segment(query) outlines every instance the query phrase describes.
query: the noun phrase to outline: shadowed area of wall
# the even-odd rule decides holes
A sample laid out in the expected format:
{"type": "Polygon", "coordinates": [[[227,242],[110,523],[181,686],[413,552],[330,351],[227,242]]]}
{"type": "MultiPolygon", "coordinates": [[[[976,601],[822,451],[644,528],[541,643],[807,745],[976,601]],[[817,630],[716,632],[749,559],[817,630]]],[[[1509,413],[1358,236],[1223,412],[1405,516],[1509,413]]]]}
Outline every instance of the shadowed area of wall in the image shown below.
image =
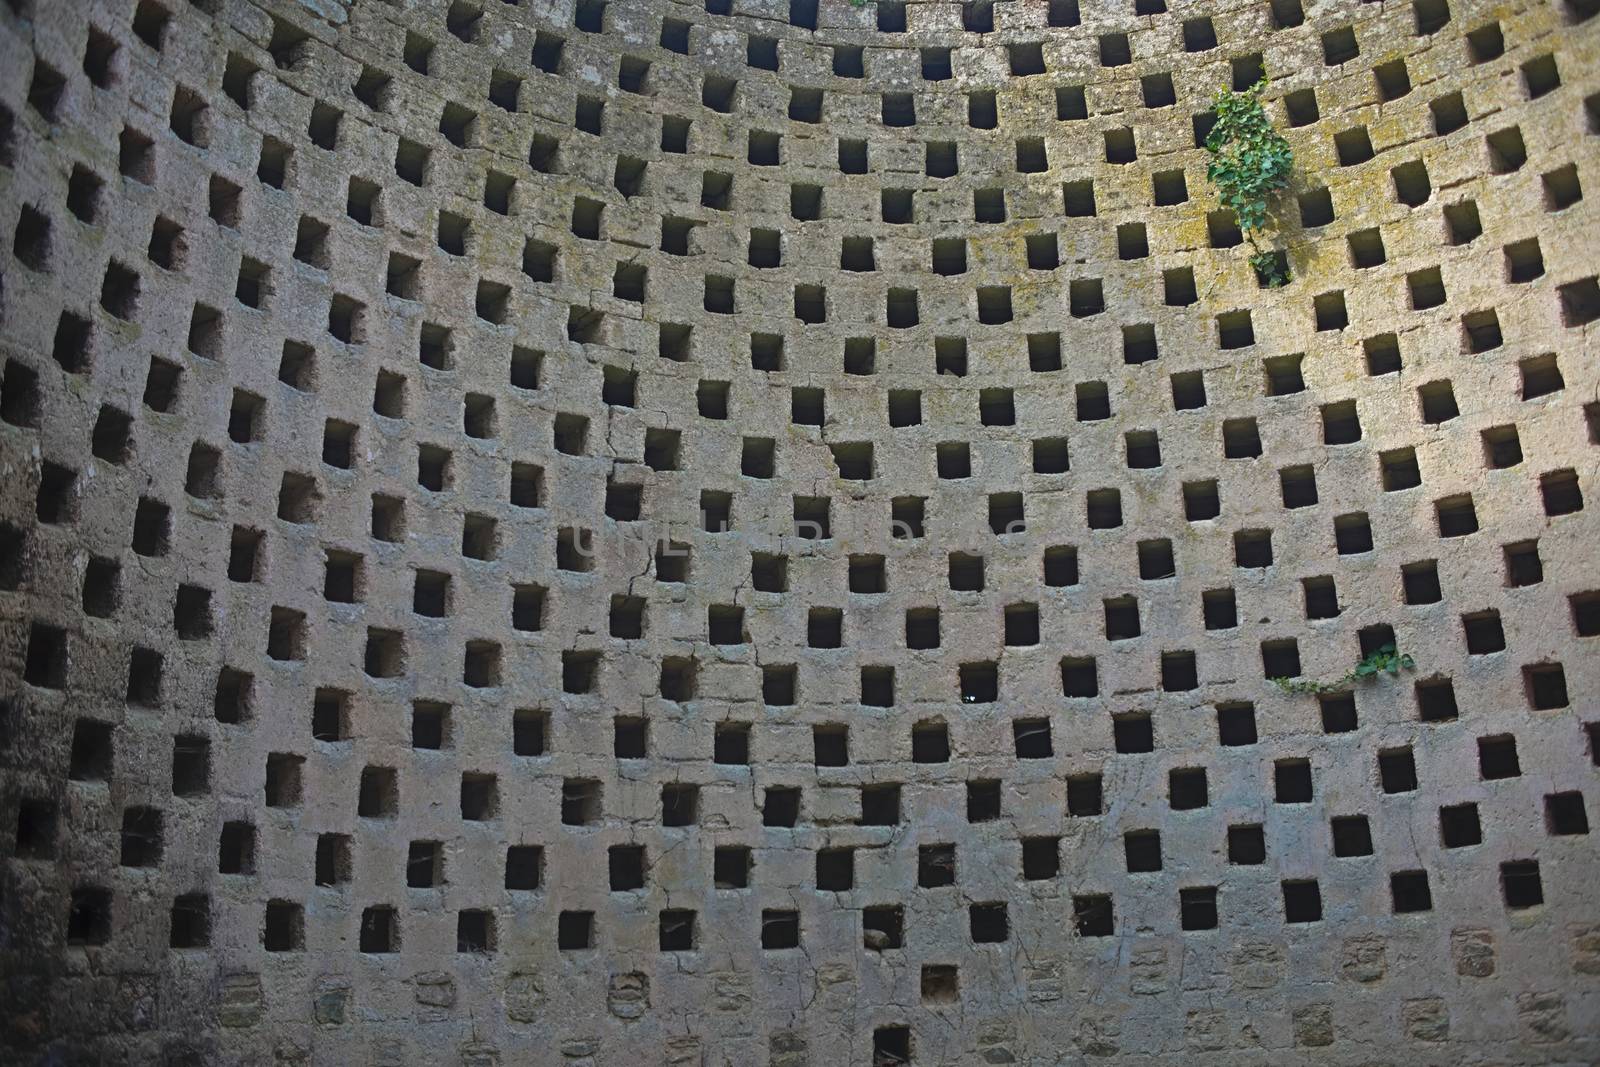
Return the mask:
{"type": "Polygon", "coordinates": [[[0,0],[0,1059],[9,1063],[614,1065],[1579,1063],[1600,1059],[1600,864],[1594,851],[1600,721],[1600,341],[1600,6],[1593,0],[694,0],[0,0]],[[1264,106],[1296,156],[1262,237],[1289,281],[1267,286],[1205,173],[1214,94],[1265,77],[1264,106]],[[1344,679],[1387,645],[1413,666],[1344,679]]]}

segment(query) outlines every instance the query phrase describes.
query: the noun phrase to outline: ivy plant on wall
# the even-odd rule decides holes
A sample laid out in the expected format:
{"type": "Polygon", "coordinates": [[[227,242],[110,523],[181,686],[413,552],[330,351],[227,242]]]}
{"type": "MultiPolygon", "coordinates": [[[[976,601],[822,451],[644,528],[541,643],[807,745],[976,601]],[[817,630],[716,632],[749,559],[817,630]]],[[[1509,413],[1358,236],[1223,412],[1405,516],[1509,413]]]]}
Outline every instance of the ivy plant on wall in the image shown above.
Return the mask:
{"type": "Polygon", "coordinates": [[[1394,644],[1385,644],[1364,657],[1345,675],[1331,682],[1324,682],[1276,677],[1269,680],[1288,694],[1316,694],[1333,692],[1347,689],[1356,682],[1383,674],[1396,677],[1402,669],[1411,670],[1415,668],[1413,657],[1406,653],[1398,652],[1394,644]]]}
{"type": "Polygon", "coordinates": [[[1217,189],[1222,204],[1234,212],[1241,232],[1253,249],[1250,262],[1263,284],[1276,287],[1290,280],[1279,255],[1263,247],[1257,237],[1267,226],[1268,197],[1287,186],[1293,163],[1292,148],[1275,128],[1261,105],[1260,96],[1267,83],[1264,74],[1261,80],[1242,92],[1219,91],[1214,98],[1216,121],[1204,143],[1211,157],[1206,176],[1217,189]]]}

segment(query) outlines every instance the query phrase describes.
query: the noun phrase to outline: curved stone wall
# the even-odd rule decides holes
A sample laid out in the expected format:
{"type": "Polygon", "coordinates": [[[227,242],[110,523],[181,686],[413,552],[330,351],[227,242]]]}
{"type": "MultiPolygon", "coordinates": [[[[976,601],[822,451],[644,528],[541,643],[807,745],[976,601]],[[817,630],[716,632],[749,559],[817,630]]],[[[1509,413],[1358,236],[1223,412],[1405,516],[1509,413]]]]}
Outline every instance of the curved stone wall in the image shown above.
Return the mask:
{"type": "Polygon", "coordinates": [[[580,0],[9,0],[0,6],[0,698],[0,1058],[19,1063],[894,1064],[1584,1062],[1600,1057],[1595,812],[1600,677],[1596,505],[1600,21],[1593,0],[997,0],[580,0]],[[1297,156],[1269,234],[1293,280],[1264,288],[1204,174],[1211,94],[1266,71],[1268,109],[1297,156]],[[1394,643],[1415,669],[1338,683],[1365,654],[1394,643]],[[1282,692],[1274,676],[1333,683],[1325,694],[1282,692]]]}

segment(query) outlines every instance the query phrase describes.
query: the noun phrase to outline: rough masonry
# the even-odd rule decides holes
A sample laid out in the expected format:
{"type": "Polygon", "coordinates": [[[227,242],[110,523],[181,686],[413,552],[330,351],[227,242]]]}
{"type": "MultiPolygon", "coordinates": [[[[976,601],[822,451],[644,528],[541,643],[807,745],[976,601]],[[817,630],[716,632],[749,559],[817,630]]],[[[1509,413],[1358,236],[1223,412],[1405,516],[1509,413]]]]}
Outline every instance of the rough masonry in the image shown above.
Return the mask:
{"type": "Polygon", "coordinates": [[[0,1060],[20,1064],[1211,1064],[1576,1064],[1600,1060],[1600,871],[1594,841],[1600,677],[1600,450],[1600,4],[1577,0],[3,0],[0,31],[0,1060]],[[1291,281],[1266,288],[1204,176],[1212,94],[1265,76],[1268,110],[1297,155],[1270,229],[1291,281]],[[1331,682],[1389,643],[1416,667],[1315,693],[1284,693],[1270,678],[1331,682]]]}

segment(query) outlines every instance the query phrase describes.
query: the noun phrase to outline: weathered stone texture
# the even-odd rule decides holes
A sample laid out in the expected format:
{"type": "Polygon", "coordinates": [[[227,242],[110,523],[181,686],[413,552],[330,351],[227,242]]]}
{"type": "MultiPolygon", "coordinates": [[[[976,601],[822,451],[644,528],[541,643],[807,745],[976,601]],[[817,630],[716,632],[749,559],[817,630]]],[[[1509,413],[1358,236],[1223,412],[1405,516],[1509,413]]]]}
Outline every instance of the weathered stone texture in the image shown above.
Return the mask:
{"type": "Polygon", "coordinates": [[[1581,0],[3,0],[0,31],[0,1063],[765,1066],[1600,1062],[1600,865],[1592,842],[1600,720],[1600,341],[1600,10],[1581,0]],[[1202,140],[1214,91],[1266,70],[1265,103],[1297,159],[1263,244],[1286,252],[1290,283],[1263,289],[1207,178],[1202,140]],[[1329,681],[1391,641],[1417,666],[1318,698],[1281,692],[1272,675],[1329,681]]]}

